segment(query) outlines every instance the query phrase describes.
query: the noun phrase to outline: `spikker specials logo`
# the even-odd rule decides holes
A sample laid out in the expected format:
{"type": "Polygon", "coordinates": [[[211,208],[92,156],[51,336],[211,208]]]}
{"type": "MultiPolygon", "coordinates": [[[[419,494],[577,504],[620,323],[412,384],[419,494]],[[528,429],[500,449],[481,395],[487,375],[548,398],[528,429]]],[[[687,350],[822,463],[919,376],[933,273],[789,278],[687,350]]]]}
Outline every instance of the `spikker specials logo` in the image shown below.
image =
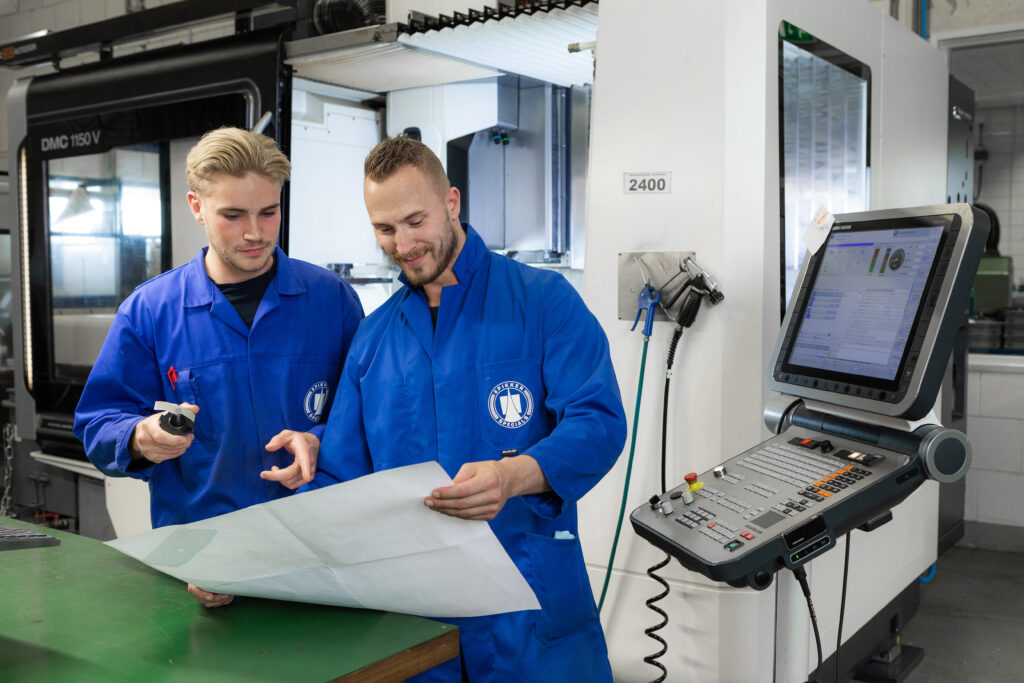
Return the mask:
{"type": "Polygon", "coordinates": [[[329,387],[326,381],[321,381],[312,385],[307,392],[304,401],[304,409],[307,416],[313,423],[319,423],[324,410],[329,393],[329,387]]]}
{"type": "Polygon", "coordinates": [[[525,385],[514,381],[506,381],[500,383],[493,388],[489,395],[488,402],[489,413],[495,422],[505,428],[513,429],[521,427],[531,419],[534,409],[534,401],[531,393],[525,385]]]}

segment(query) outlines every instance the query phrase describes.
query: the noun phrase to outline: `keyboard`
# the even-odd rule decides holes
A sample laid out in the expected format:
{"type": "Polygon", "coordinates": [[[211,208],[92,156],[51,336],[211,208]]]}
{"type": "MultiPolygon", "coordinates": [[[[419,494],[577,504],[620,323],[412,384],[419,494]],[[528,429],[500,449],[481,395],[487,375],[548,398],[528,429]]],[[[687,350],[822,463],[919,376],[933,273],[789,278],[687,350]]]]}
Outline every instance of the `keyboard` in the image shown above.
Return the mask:
{"type": "Polygon", "coordinates": [[[35,531],[16,527],[0,526],[0,551],[55,546],[60,544],[60,540],[56,537],[35,531]]]}
{"type": "Polygon", "coordinates": [[[844,533],[880,515],[908,496],[925,479],[920,466],[912,456],[875,445],[795,427],[782,433],[659,496],[657,507],[647,503],[632,512],[631,523],[639,535],[678,559],[684,566],[717,581],[761,590],[770,585],[773,573],[783,567],[796,567],[829,550],[844,533]],[[682,489],[690,490],[693,502],[686,503],[682,489]]]}

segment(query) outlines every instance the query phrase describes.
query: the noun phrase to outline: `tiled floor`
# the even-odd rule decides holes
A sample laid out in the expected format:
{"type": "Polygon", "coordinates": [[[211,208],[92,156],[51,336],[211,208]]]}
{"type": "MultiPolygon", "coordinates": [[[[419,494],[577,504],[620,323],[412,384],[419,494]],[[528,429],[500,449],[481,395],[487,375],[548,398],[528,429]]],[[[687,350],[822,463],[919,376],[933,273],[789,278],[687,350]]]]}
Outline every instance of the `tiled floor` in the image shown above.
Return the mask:
{"type": "Polygon", "coordinates": [[[953,548],[939,559],[935,579],[922,586],[920,610],[904,630],[904,642],[925,648],[924,660],[908,677],[904,683],[991,683],[1024,681],[1024,554],[983,550],[958,546],[953,548]]]}

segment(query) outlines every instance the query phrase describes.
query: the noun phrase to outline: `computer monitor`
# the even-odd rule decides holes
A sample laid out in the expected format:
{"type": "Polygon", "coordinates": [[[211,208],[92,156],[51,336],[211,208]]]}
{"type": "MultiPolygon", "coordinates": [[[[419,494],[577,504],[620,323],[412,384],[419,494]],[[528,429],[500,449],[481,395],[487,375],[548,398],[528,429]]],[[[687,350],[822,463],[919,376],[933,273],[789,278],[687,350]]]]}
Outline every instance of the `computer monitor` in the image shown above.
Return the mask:
{"type": "Polygon", "coordinates": [[[883,415],[916,420],[925,417],[932,408],[945,371],[957,329],[967,305],[974,275],[989,232],[988,216],[963,203],[837,215],[824,245],[805,260],[769,364],[768,387],[781,393],[883,415]]]}

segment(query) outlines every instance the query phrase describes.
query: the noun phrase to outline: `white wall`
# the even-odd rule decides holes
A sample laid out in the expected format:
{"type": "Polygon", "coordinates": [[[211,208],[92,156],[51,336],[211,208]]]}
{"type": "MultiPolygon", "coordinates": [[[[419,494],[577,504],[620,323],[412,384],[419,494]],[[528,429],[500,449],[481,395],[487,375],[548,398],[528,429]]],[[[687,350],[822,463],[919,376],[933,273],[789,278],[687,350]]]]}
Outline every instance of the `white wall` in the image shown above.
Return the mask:
{"type": "Polygon", "coordinates": [[[970,354],[968,364],[967,429],[973,449],[973,464],[967,475],[965,510],[965,520],[1016,527],[1024,527],[1024,455],[1024,357],[970,354]]]}
{"type": "MultiPolygon", "coordinates": [[[[725,3],[678,3],[668,0],[638,2],[606,2],[601,5],[591,127],[584,296],[608,334],[628,416],[633,414],[642,342],[640,335],[627,332],[632,321],[617,320],[617,255],[619,251],[692,250],[720,281],[727,299],[720,307],[704,311],[684,340],[675,367],[668,481],[678,482],[687,471],[702,471],[762,439],[759,404],[762,390],[764,249],[764,36],[758,37],[762,51],[742,44],[764,22],[763,13],[725,3]],[[624,196],[622,173],[671,171],[673,193],[647,196],[624,196]],[[701,27],[680,41],[677,29],[682,24],[701,27]],[[641,22],[645,40],[636,40],[641,22]],[[726,152],[741,149],[739,160],[726,152]],[[727,174],[738,181],[727,185],[727,174]]],[[[672,619],[664,634],[671,647],[664,658],[673,681],[771,680],[771,667],[757,667],[772,656],[773,589],[763,592],[724,590],[673,563],[660,573],[671,580],[673,592],[662,604],[672,619]],[[733,638],[748,645],[735,656],[727,655],[721,629],[728,622],[733,638]]],[[[640,660],[658,647],[641,632],[659,619],[642,604],[658,590],[644,570],[665,556],[633,533],[626,519],[603,615],[616,681],[651,680],[656,671],[640,660]]],[[[663,368],[670,328],[658,322],[650,343],[644,400],[627,514],[659,489],[657,472],[663,368]]],[[[581,533],[595,591],[599,593],[613,535],[627,462],[625,453],[612,471],[581,504],[581,533]]]]}
{"type": "MultiPolygon", "coordinates": [[[[601,4],[592,126],[584,297],[607,331],[628,415],[633,415],[642,339],[616,316],[616,261],[618,251],[692,250],[719,280],[727,298],[718,308],[707,308],[684,338],[673,379],[668,480],[673,485],[688,471],[702,471],[766,438],[761,420],[767,357],[778,327],[779,238],[777,28],[784,18],[870,65],[873,77],[871,103],[872,208],[921,205],[945,200],[946,79],[944,59],[933,48],[869,4],[842,0],[776,0],[767,2],[681,3],[668,0],[611,0],[601,4]],[[672,172],[672,194],[624,196],[622,172],[672,172]],[[678,26],[700,27],[679,38],[678,26]]],[[[673,624],[667,663],[671,680],[771,681],[775,642],[763,624],[774,623],[774,586],[765,592],[721,588],[673,564],[661,572],[674,588],[665,602],[673,624]]],[[[897,509],[895,522],[871,535],[854,535],[853,580],[843,632],[851,634],[934,561],[938,490],[927,485],[897,509]]],[[[631,532],[626,520],[603,618],[617,681],[648,680],[655,671],[640,660],[657,646],[641,633],[658,619],[641,601],[656,592],[644,569],[664,556],[631,532]]],[[[660,323],[651,340],[628,511],[657,491],[662,377],[669,325],[660,323]]],[[[614,471],[581,503],[582,538],[595,592],[599,592],[613,536],[628,454],[624,454],[614,471]]],[[[837,624],[839,553],[830,553],[810,566],[827,657],[837,624]]],[[[777,635],[809,638],[806,623],[782,624],[777,635]]]]}
{"type": "MultiPolygon", "coordinates": [[[[380,114],[370,109],[338,102],[326,102],[319,107],[320,117],[293,119],[291,152],[292,170],[290,193],[290,220],[289,255],[317,264],[340,263],[378,264],[385,260],[377,245],[362,200],[363,160],[380,139],[380,114]]],[[[311,94],[305,93],[300,99],[316,98],[311,94]]]]}
{"type": "Polygon", "coordinates": [[[993,208],[999,218],[1001,231],[999,247],[1001,255],[1012,257],[1015,266],[1014,284],[1024,284],[1024,106],[1020,105],[980,109],[976,112],[975,143],[977,147],[979,126],[985,126],[982,140],[989,153],[988,159],[981,165],[982,173],[981,191],[976,200],[993,208]]]}
{"type": "Polygon", "coordinates": [[[945,32],[988,26],[1016,23],[1024,21],[1024,4],[1016,0],[931,0],[929,10],[929,21],[930,35],[945,32]]]}

